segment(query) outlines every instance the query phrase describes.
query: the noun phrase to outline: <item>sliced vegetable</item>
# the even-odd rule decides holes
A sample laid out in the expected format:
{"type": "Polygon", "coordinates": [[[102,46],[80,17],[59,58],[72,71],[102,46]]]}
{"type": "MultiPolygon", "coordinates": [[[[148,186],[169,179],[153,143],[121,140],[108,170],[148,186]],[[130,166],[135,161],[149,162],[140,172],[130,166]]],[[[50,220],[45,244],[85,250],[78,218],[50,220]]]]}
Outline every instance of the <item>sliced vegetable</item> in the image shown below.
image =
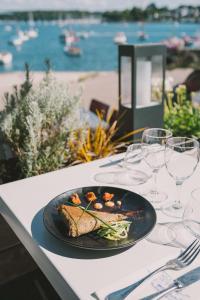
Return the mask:
{"type": "Polygon", "coordinates": [[[128,236],[129,229],[132,222],[123,220],[124,221],[113,222],[109,223],[109,224],[111,228],[110,228],[104,224],[102,224],[100,229],[97,232],[97,234],[101,237],[111,240],[121,240],[127,238],[128,236]]]}

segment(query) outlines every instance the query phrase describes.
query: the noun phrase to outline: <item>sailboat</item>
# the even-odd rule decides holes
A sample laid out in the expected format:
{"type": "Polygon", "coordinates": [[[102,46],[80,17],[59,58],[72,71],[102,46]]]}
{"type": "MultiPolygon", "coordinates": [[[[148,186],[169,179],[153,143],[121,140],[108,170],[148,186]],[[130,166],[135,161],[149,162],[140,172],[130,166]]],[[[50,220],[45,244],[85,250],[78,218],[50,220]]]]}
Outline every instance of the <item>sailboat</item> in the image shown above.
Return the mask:
{"type": "Polygon", "coordinates": [[[67,55],[72,56],[80,56],[82,53],[81,49],[78,47],[73,45],[79,40],[77,37],[75,33],[76,32],[70,31],[68,31],[67,35],[65,37],[65,44],[66,44],[64,48],[64,51],[67,55]]]}
{"type": "Polygon", "coordinates": [[[33,14],[32,12],[29,12],[29,22],[28,20],[29,29],[27,31],[27,35],[30,39],[38,37],[38,32],[35,28],[35,23],[34,19],[33,14]]]}
{"type": "Polygon", "coordinates": [[[140,24],[139,22],[140,29],[141,30],[137,32],[138,39],[141,41],[144,41],[148,39],[149,37],[149,35],[145,32],[144,28],[144,24],[142,21],[140,24]]]}
{"type": "Polygon", "coordinates": [[[118,32],[115,36],[113,40],[114,43],[120,45],[126,44],[127,42],[127,38],[124,32],[118,32]]]}
{"type": "Polygon", "coordinates": [[[12,54],[9,52],[0,52],[0,64],[6,65],[10,65],[12,62],[12,58],[13,60],[12,54]]]}

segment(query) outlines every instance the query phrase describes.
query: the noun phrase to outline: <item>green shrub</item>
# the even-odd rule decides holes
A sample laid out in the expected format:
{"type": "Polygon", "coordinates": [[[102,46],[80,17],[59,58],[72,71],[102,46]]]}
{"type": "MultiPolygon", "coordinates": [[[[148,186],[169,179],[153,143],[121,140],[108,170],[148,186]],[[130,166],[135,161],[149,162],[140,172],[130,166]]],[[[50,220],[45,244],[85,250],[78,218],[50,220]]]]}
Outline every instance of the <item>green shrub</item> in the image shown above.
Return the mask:
{"type": "Polygon", "coordinates": [[[181,85],[177,87],[174,95],[171,91],[167,95],[167,99],[165,104],[164,123],[166,129],[170,129],[173,133],[174,136],[183,136],[200,138],[200,106],[194,106],[191,100],[189,99],[185,85],[181,85]],[[175,96],[176,101],[172,101],[175,96]]]}
{"type": "Polygon", "coordinates": [[[48,70],[38,86],[33,86],[29,75],[29,71],[27,68],[25,81],[19,88],[15,87],[13,93],[5,95],[6,103],[5,108],[0,114],[0,126],[1,130],[0,134],[1,144],[1,156],[7,157],[10,156],[10,159],[2,159],[0,167],[0,175],[4,182],[40,174],[58,169],[64,166],[68,160],[67,153],[66,143],[71,131],[81,126],[79,115],[79,101],[80,95],[71,95],[66,84],[58,82],[48,70]]]}

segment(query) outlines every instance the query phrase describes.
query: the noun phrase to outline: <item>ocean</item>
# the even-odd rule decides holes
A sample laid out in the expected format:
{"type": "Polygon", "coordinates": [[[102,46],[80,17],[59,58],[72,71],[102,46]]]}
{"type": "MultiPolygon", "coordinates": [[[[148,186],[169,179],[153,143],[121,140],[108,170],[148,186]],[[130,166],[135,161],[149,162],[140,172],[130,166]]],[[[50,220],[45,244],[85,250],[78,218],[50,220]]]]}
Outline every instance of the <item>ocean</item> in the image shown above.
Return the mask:
{"type": "Polygon", "coordinates": [[[34,24],[39,33],[37,38],[31,39],[25,42],[18,48],[8,43],[16,34],[16,29],[27,30],[28,26],[25,22],[17,23],[6,31],[5,22],[0,22],[0,52],[5,51],[11,52],[13,56],[12,64],[5,66],[0,64],[0,72],[8,72],[24,70],[24,65],[27,61],[32,71],[39,71],[44,70],[44,61],[48,58],[51,62],[53,70],[58,71],[99,71],[116,70],[118,63],[118,49],[117,45],[113,43],[113,38],[117,32],[124,32],[127,37],[128,44],[142,43],[138,38],[138,32],[144,30],[148,37],[143,43],[161,42],[166,39],[175,36],[181,37],[185,34],[192,36],[200,32],[200,24],[195,24],[189,23],[185,24],[181,23],[147,23],[143,26],[139,23],[113,23],[81,24],[73,24],[69,27],[76,32],[89,32],[89,37],[85,39],[81,39],[77,42],[77,46],[81,49],[83,55],[77,56],[67,56],[64,50],[64,46],[60,41],[59,36],[63,28],[60,28],[57,23],[38,22],[34,24]]]}

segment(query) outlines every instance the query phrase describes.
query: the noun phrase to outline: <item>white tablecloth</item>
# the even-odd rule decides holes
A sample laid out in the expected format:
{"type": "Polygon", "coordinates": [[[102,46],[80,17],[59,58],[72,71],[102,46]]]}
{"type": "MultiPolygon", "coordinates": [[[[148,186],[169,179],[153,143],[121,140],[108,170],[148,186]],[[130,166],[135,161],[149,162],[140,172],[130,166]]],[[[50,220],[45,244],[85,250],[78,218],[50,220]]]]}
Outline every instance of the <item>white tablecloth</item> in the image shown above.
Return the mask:
{"type": "MultiPolygon", "coordinates": [[[[91,294],[120,279],[129,275],[132,270],[136,272],[157,261],[166,257],[175,257],[180,251],[178,248],[166,246],[158,245],[145,240],[140,241],[133,247],[119,251],[89,251],[73,248],[59,241],[46,231],[43,225],[43,208],[51,199],[65,191],[76,187],[94,185],[100,185],[94,180],[94,175],[100,172],[106,172],[117,171],[119,167],[115,166],[100,168],[100,166],[110,161],[110,157],[101,160],[68,168],[0,186],[0,212],[7,221],[56,290],[62,299],[79,299],[84,300],[93,299],[91,294]]],[[[168,194],[169,199],[174,199],[175,193],[175,182],[170,178],[165,169],[161,169],[159,176],[158,185],[162,189],[168,194]]],[[[199,166],[194,175],[184,183],[182,197],[183,202],[189,201],[192,190],[200,185],[199,177],[200,173],[199,166]]],[[[148,183],[138,186],[128,186],[127,189],[140,192],[151,184],[150,180],[148,183]]],[[[160,212],[158,214],[158,222],[164,222],[171,220],[160,212]]],[[[199,292],[199,283],[196,287],[197,296],[199,292]]],[[[124,154],[113,157],[112,159],[119,158],[124,154]]],[[[200,262],[197,260],[194,267],[200,262]]],[[[136,165],[139,170],[141,165],[136,165]]]]}

